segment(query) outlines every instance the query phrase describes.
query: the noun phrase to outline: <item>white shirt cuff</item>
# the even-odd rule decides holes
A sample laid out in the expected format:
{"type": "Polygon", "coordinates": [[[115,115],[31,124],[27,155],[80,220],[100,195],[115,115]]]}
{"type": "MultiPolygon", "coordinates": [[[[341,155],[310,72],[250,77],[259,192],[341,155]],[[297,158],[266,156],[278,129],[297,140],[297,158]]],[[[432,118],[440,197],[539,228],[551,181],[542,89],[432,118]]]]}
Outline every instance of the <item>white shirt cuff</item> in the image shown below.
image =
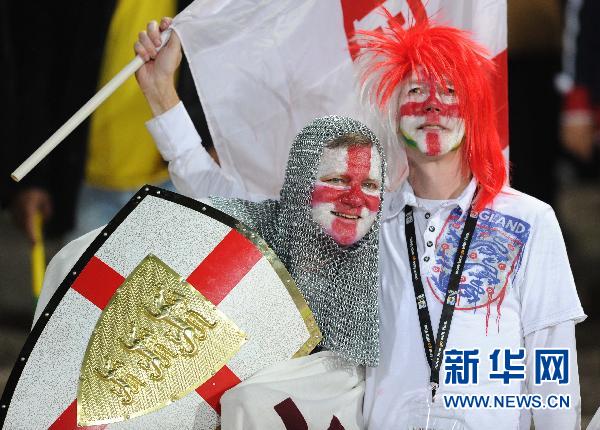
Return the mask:
{"type": "Polygon", "coordinates": [[[189,115],[181,101],[177,105],[162,114],[157,116],[146,122],[146,127],[152,136],[162,157],[168,162],[180,156],[186,152],[201,146],[201,140],[189,115]]]}

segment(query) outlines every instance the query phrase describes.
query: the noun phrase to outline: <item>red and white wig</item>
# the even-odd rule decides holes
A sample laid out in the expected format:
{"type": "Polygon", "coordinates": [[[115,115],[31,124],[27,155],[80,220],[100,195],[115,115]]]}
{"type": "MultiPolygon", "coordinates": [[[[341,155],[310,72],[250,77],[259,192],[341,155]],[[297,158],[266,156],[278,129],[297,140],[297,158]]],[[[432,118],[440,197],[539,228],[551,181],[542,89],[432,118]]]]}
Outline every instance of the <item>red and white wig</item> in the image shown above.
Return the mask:
{"type": "Polygon", "coordinates": [[[362,93],[382,112],[388,115],[396,133],[398,132],[399,109],[398,96],[403,80],[415,72],[420,79],[436,81],[443,86],[448,82],[452,84],[458,99],[460,116],[465,120],[465,139],[461,147],[465,168],[471,172],[480,184],[474,210],[480,211],[499,193],[506,180],[506,167],[497,129],[496,106],[491,81],[495,73],[494,63],[489,59],[486,50],[472,40],[467,32],[456,28],[435,25],[426,20],[406,29],[385,10],[390,26],[382,31],[358,31],[356,42],[360,49],[359,60],[362,66],[362,93]]]}

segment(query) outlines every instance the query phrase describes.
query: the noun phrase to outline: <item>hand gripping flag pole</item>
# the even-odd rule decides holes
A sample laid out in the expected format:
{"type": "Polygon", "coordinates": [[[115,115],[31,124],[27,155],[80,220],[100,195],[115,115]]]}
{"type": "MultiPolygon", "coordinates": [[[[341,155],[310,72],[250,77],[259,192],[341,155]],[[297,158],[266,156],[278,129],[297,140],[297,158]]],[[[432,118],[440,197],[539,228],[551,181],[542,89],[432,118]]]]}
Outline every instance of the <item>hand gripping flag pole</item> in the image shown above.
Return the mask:
{"type": "MultiPolygon", "coordinates": [[[[138,55],[119,72],[54,133],[11,174],[12,179],[18,182],[24,177],[38,164],[79,125],[90,115],[115,91],[146,62],[138,55]]],[[[161,46],[157,49],[159,50],[168,42],[171,32],[170,28],[161,34],[161,46]]]]}

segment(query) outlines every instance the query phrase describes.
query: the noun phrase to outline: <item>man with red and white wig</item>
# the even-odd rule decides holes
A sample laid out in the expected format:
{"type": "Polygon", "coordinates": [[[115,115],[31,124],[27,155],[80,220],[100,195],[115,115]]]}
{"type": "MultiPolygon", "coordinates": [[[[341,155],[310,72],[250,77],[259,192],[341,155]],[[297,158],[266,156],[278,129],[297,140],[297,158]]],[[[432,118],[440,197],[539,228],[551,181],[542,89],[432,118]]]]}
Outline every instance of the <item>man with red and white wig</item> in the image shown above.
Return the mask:
{"type": "Polygon", "coordinates": [[[400,190],[386,195],[380,236],[380,365],[368,369],[364,413],[368,428],[469,428],[506,429],[529,428],[532,416],[537,429],[572,429],[580,427],[580,400],[574,325],[585,318],[577,295],[560,228],[551,206],[506,186],[506,167],[499,140],[491,79],[496,71],[485,50],[459,29],[422,22],[405,29],[387,13],[389,28],[375,32],[361,32],[357,42],[361,50],[363,89],[391,129],[405,145],[410,174],[400,190]],[[563,409],[552,409],[551,394],[570,401],[563,409]],[[552,372],[544,367],[544,357],[552,352],[558,354],[552,372]],[[510,407],[529,393],[538,403],[510,407]],[[478,407],[459,404],[467,398],[484,399],[478,407]]]}

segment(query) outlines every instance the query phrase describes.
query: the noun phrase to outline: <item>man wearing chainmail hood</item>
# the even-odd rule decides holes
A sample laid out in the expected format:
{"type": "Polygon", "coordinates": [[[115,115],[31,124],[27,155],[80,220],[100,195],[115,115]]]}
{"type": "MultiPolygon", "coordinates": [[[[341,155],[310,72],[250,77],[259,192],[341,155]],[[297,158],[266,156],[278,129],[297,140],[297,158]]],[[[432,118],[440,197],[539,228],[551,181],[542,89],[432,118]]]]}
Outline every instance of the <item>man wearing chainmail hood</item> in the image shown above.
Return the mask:
{"type": "MultiPolygon", "coordinates": [[[[363,428],[362,407],[364,388],[364,368],[355,365],[377,366],[379,357],[378,312],[377,302],[379,221],[383,190],[384,157],[379,141],[366,126],[350,118],[330,116],[316,119],[303,128],[291,146],[285,178],[279,200],[251,201],[225,197],[210,197],[210,204],[234,217],[259,233],[274,250],[294,279],[313,313],[323,335],[320,347],[325,351],[268,368],[225,393],[221,400],[223,429],[257,429],[286,427],[297,413],[314,428],[329,428],[337,423],[348,429],[363,428]]],[[[208,191],[218,195],[246,195],[234,182],[224,177],[200,143],[200,138],[188,125],[189,118],[180,102],[166,112],[159,112],[152,98],[147,97],[157,116],[146,124],[168,162],[176,184],[180,184],[185,192],[200,198],[208,191]],[[183,145],[166,130],[188,130],[189,134],[183,145]],[[182,165],[194,165],[194,172],[181,171],[182,165]],[[185,122],[172,127],[164,124],[175,119],[185,122]]]]}
{"type": "Polygon", "coordinates": [[[377,366],[379,353],[377,291],[378,283],[378,236],[383,187],[384,157],[379,141],[367,127],[354,119],[331,116],[316,119],[302,129],[291,146],[285,178],[279,200],[253,201],[231,198],[237,196],[258,200],[258,196],[251,196],[234,180],[226,176],[203,148],[198,134],[188,126],[190,119],[171,84],[172,76],[181,57],[177,36],[158,54],[153,42],[168,25],[169,20],[163,20],[159,28],[149,25],[147,36],[142,35],[136,44],[136,52],[147,60],[156,57],[152,69],[141,68],[136,75],[155,117],[146,124],[168,165],[172,179],[180,192],[198,199],[211,195],[210,204],[241,221],[259,233],[274,250],[296,282],[313,313],[323,335],[320,347],[327,351],[302,359],[297,359],[259,374],[226,393],[222,399],[222,428],[279,428],[290,409],[298,410],[314,428],[327,428],[338,420],[346,429],[362,427],[362,369],[354,365],[377,366]]]}
{"type": "MultiPolygon", "coordinates": [[[[172,106],[169,99],[152,92],[158,68],[154,68],[154,75],[143,67],[136,74],[155,117],[146,124],[167,161],[181,192],[204,201],[231,216],[260,235],[278,257],[294,280],[320,330],[322,340],[312,355],[285,361],[264,369],[234,386],[216,400],[222,429],[253,429],[288,428],[300,420],[315,428],[364,429],[362,411],[365,382],[365,367],[377,366],[379,359],[378,252],[380,220],[384,186],[385,158],[381,144],[369,128],[350,117],[327,116],[313,120],[300,131],[291,145],[283,186],[278,200],[245,200],[237,197],[248,197],[235,182],[226,177],[201,144],[200,138],[182,104],[178,101],[172,106]],[[192,173],[180,170],[185,165],[193,167],[192,173]],[[174,125],[170,121],[183,121],[174,125]]],[[[49,263],[34,319],[39,317],[75,263],[101,234],[104,226],[69,243],[49,263]]],[[[174,34],[169,47],[160,52],[174,73],[181,57],[174,34]]],[[[211,424],[203,410],[197,409],[195,427],[204,428],[211,424]]],[[[273,323],[268,336],[275,342],[281,329],[273,323]]],[[[247,299],[235,305],[243,309],[255,306],[255,301],[247,299]]],[[[280,305],[274,300],[271,307],[280,305]]],[[[263,316],[269,322],[269,314],[263,316]]]]}
{"type": "MultiPolygon", "coordinates": [[[[207,199],[210,205],[232,216],[260,235],[275,252],[292,277],[310,308],[322,334],[322,340],[315,354],[283,362],[265,369],[227,391],[220,399],[222,429],[258,429],[287,427],[299,417],[315,428],[334,428],[363,429],[362,409],[365,381],[365,366],[376,366],[379,360],[378,253],[380,217],[383,198],[385,161],[381,145],[369,128],[354,119],[336,116],[317,118],[304,127],[291,145],[284,183],[278,200],[249,201],[233,197],[246,195],[235,182],[224,176],[219,167],[204,149],[194,127],[188,129],[190,118],[180,102],[171,107],[145,90],[143,69],[137,74],[155,117],[146,124],[159,146],[181,191],[194,198],[206,198],[209,194],[220,196],[207,199]],[[180,172],[183,165],[193,166],[194,172],[180,172]],[[164,126],[174,120],[181,120],[182,124],[164,126]],[[178,172],[182,173],[185,180],[181,181],[178,172]],[[191,185],[190,178],[198,182],[191,185]]],[[[38,317],[68,270],[101,231],[95,230],[70,243],[58,253],[49,265],[36,313],[38,317]]],[[[165,48],[164,56],[174,53],[165,48]]],[[[277,335],[278,327],[273,327],[273,336],[277,335]]],[[[201,413],[196,419],[206,419],[201,413]]]]}

